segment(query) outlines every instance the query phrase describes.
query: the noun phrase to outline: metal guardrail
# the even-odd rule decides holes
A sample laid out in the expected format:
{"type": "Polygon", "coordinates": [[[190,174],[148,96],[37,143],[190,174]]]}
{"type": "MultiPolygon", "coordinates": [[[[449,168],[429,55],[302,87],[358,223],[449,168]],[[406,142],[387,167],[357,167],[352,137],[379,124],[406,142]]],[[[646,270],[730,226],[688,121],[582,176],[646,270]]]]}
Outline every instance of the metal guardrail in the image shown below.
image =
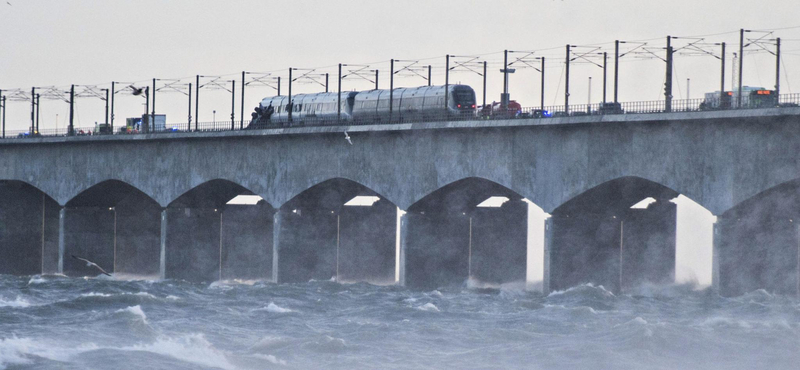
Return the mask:
{"type": "MultiPolygon", "coordinates": [[[[479,110],[474,114],[409,115],[401,116],[397,114],[391,119],[372,119],[341,121],[333,119],[316,119],[312,118],[296,119],[292,122],[272,123],[265,125],[251,125],[249,121],[222,121],[190,123],[185,122],[169,124],[163,129],[146,132],[123,126],[115,126],[113,133],[95,133],[95,127],[75,127],[73,136],[164,134],[179,132],[212,132],[297,127],[309,127],[347,125],[369,125],[476,120],[498,120],[561,117],[596,115],[650,114],[667,112],[665,100],[656,101],[622,102],[617,105],[613,103],[581,104],[569,106],[569,110],[565,110],[565,106],[526,107],[516,111],[511,110],[484,114],[479,110]]],[[[683,99],[681,100],[672,100],[670,112],[689,112],[755,109],[765,107],[717,108],[704,107],[705,99],[683,99]]],[[[3,139],[16,139],[36,137],[68,137],[68,127],[56,129],[46,129],[32,135],[29,130],[6,130],[3,139]]],[[[800,92],[792,94],[780,94],[778,107],[800,107],[800,92]]]]}

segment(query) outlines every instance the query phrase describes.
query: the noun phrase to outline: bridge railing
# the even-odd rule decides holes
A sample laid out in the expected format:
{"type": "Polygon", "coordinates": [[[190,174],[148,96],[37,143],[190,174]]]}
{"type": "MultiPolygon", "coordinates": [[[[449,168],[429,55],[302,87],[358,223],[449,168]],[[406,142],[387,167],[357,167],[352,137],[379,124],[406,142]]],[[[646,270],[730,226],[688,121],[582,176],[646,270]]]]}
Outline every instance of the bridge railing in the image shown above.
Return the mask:
{"type": "MultiPolygon", "coordinates": [[[[483,112],[479,110],[473,114],[439,114],[435,115],[425,114],[394,114],[391,118],[342,120],[307,117],[286,122],[264,124],[252,123],[249,119],[244,121],[182,122],[168,124],[163,128],[151,129],[147,133],[140,127],[114,126],[114,133],[98,132],[96,127],[74,127],[73,136],[110,135],[133,135],[151,133],[234,131],[242,129],[256,129],[290,127],[302,127],[348,125],[365,125],[475,120],[496,120],[600,115],[645,114],[672,112],[687,112],[765,108],[761,106],[747,106],[739,108],[722,108],[714,107],[703,99],[677,99],[671,101],[671,106],[668,111],[664,100],[613,103],[580,104],[570,105],[568,112],[563,105],[525,107],[518,110],[510,109],[491,112],[483,112]]],[[[28,130],[6,130],[3,138],[7,139],[68,136],[68,127],[54,129],[46,129],[32,133],[28,130]]],[[[778,99],[778,107],[800,107],[800,92],[790,94],[781,94],[778,99]]]]}

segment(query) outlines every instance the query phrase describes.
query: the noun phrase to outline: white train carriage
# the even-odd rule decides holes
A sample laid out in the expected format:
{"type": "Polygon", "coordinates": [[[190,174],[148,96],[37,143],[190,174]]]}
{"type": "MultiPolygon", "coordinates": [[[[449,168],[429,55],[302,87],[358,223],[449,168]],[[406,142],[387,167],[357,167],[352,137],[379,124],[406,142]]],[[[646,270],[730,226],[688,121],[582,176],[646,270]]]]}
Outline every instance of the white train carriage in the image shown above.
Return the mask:
{"type": "MultiPolygon", "coordinates": [[[[338,100],[338,93],[319,93],[315,94],[301,94],[293,95],[291,106],[287,96],[276,96],[263,99],[260,105],[261,111],[266,111],[271,104],[273,108],[273,113],[269,118],[269,122],[274,123],[284,123],[289,122],[289,111],[291,108],[291,118],[292,122],[314,121],[335,122],[338,116],[337,104],[338,100]]],[[[357,92],[341,92],[342,103],[341,116],[342,120],[350,120],[352,112],[352,101],[357,92]]]]}
{"type": "Polygon", "coordinates": [[[338,117],[337,103],[341,104],[341,120],[347,122],[355,120],[362,121],[415,120],[429,120],[440,119],[446,115],[455,116],[474,116],[476,111],[474,90],[466,85],[449,85],[448,101],[445,103],[445,86],[426,86],[414,88],[395,88],[391,97],[393,107],[390,115],[390,90],[374,90],[362,92],[341,92],[341,103],[337,93],[298,94],[293,96],[291,104],[287,96],[276,96],[263,99],[256,111],[258,114],[248,128],[262,128],[269,124],[286,123],[290,121],[289,111],[291,108],[291,121],[298,124],[309,123],[321,123],[336,124],[338,117]],[[271,104],[273,113],[268,117],[264,116],[271,104]]]}
{"type": "MultiPolygon", "coordinates": [[[[466,85],[449,85],[448,101],[445,105],[445,86],[426,86],[414,88],[395,88],[391,98],[393,107],[391,114],[391,119],[410,120],[421,120],[441,118],[446,112],[452,115],[475,115],[475,94],[473,89],[466,85]]],[[[387,120],[390,116],[389,104],[390,100],[390,90],[372,90],[358,93],[355,97],[352,109],[352,117],[356,120],[387,120]]]]}

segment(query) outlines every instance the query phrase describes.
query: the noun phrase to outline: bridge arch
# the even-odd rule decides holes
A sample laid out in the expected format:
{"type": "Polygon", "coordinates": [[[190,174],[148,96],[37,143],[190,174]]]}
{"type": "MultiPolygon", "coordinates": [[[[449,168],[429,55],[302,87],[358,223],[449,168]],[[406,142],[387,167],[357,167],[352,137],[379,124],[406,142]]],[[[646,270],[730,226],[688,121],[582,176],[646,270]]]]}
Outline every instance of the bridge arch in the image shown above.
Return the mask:
{"type": "MultiPolygon", "coordinates": [[[[647,283],[668,284],[675,282],[678,257],[678,204],[687,207],[701,207],[671,188],[645,178],[634,176],[624,176],[600,184],[581,193],[555,208],[547,224],[545,284],[548,290],[561,290],[583,283],[598,284],[617,292],[629,291],[647,283]]],[[[705,226],[705,249],[710,250],[710,219],[705,226]]],[[[686,254],[686,248],[704,248],[696,245],[687,246],[682,238],[681,245],[682,254],[686,254]]]]}
{"type": "Polygon", "coordinates": [[[720,293],[724,295],[740,295],[757,289],[761,289],[780,294],[800,295],[800,178],[781,183],[765,190],[739,203],[718,217],[715,232],[715,276],[720,293]]]}
{"type": "Polygon", "coordinates": [[[234,279],[266,279],[271,276],[272,260],[272,228],[274,208],[251,190],[233,181],[222,179],[213,179],[197,185],[172,200],[162,212],[162,252],[163,258],[162,277],[198,281],[208,281],[234,279]],[[248,198],[239,203],[238,198],[248,198]]]}
{"type": "Polygon", "coordinates": [[[336,177],[318,183],[301,192],[282,205],[276,215],[275,238],[276,251],[274,279],[280,282],[303,282],[332,279],[341,282],[351,282],[362,281],[377,284],[394,284],[396,280],[397,260],[397,236],[398,208],[394,203],[366,186],[349,179],[336,177]]]}
{"type": "Polygon", "coordinates": [[[469,286],[498,286],[502,284],[524,284],[535,266],[529,266],[528,260],[534,261],[544,253],[541,249],[543,210],[518,193],[494,181],[479,177],[466,177],[436,189],[412,204],[403,218],[403,241],[404,281],[407,286],[427,289],[444,286],[460,286],[466,282],[469,286]]]}
{"type": "Polygon", "coordinates": [[[0,180],[0,274],[27,275],[58,272],[58,238],[59,206],[55,199],[37,187],[27,182],[16,180],[0,180]]]}
{"type": "Polygon", "coordinates": [[[99,270],[71,257],[75,256],[91,260],[107,271],[119,277],[129,276],[148,277],[157,276],[159,269],[160,206],[157,201],[138,188],[124,181],[116,179],[108,179],[95,184],[81,191],[66,202],[62,212],[63,224],[63,237],[62,272],[70,276],[90,276],[99,275],[99,270]]]}

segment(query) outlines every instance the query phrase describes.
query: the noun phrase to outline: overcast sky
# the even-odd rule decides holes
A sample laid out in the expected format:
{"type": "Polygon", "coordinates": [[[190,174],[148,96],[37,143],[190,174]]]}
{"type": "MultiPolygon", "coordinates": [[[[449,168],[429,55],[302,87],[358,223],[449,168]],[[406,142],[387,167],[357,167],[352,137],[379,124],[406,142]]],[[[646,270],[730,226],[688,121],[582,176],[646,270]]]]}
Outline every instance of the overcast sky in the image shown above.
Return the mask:
{"type": "MultiPolygon", "coordinates": [[[[613,55],[613,40],[648,40],[648,47],[663,48],[665,35],[687,36],[729,33],[705,38],[707,42],[728,41],[730,53],[738,47],[738,28],[775,29],[800,25],[800,2],[790,0],[736,1],[679,0],[665,1],[620,0],[366,1],[175,0],[171,1],[11,0],[0,7],[0,89],[23,88],[29,91],[31,86],[101,85],[106,88],[111,80],[146,84],[151,78],[186,78],[183,82],[193,82],[195,74],[223,76],[222,80],[239,79],[242,70],[283,74],[285,91],[287,67],[316,68],[315,74],[331,73],[330,87],[336,89],[336,63],[365,64],[381,70],[380,87],[388,87],[389,58],[418,61],[420,65],[433,65],[433,84],[444,84],[444,54],[474,55],[490,63],[488,101],[500,100],[502,50],[538,50],[537,55],[547,57],[545,104],[563,103],[565,44],[596,45],[613,55]]],[[[665,63],[656,59],[645,60],[627,56],[620,63],[620,101],[661,99],[665,63]]],[[[719,87],[719,61],[712,57],[675,57],[675,98],[686,97],[686,78],[691,78],[691,97],[697,98],[719,87]]],[[[592,102],[601,101],[602,68],[587,63],[574,65],[571,74],[571,103],[582,104],[589,100],[588,77],[593,77],[592,102]]],[[[780,30],[774,34],[783,38],[787,81],[782,84],[784,93],[800,87],[800,28],[780,30]]],[[[519,69],[510,82],[511,95],[524,106],[538,105],[540,76],[534,69],[519,69]]],[[[764,53],[745,57],[745,85],[774,86],[774,58],[764,53]]],[[[201,90],[200,121],[211,121],[213,109],[217,120],[230,119],[230,95],[224,91],[201,90]]],[[[188,97],[177,93],[158,94],[158,113],[167,113],[169,122],[186,121],[188,97]]],[[[89,126],[103,119],[103,102],[95,97],[77,100],[76,126],[89,126]]],[[[57,113],[63,129],[68,104],[56,101],[42,101],[42,129],[55,128],[57,113]]],[[[123,92],[117,95],[116,121],[141,113],[143,100],[123,92]]],[[[8,129],[24,129],[29,124],[30,106],[24,102],[9,102],[8,129]]],[[[246,95],[246,116],[262,97],[276,94],[271,88],[251,86],[246,95]]],[[[454,72],[450,80],[472,85],[481,101],[481,77],[471,71],[454,72]]],[[[426,84],[425,79],[398,75],[395,86],[416,86],[426,84]]],[[[323,87],[313,82],[298,83],[293,87],[294,93],[322,91],[323,87]]],[[[344,90],[371,88],[372,83],[354,78],[344,82],[344,90]]],[[[609,100],[611,95],[612,63],[609,59],[609,100]]],[[[238,120],[240,96],[236,95],[236,114],[238,120]]]]}

